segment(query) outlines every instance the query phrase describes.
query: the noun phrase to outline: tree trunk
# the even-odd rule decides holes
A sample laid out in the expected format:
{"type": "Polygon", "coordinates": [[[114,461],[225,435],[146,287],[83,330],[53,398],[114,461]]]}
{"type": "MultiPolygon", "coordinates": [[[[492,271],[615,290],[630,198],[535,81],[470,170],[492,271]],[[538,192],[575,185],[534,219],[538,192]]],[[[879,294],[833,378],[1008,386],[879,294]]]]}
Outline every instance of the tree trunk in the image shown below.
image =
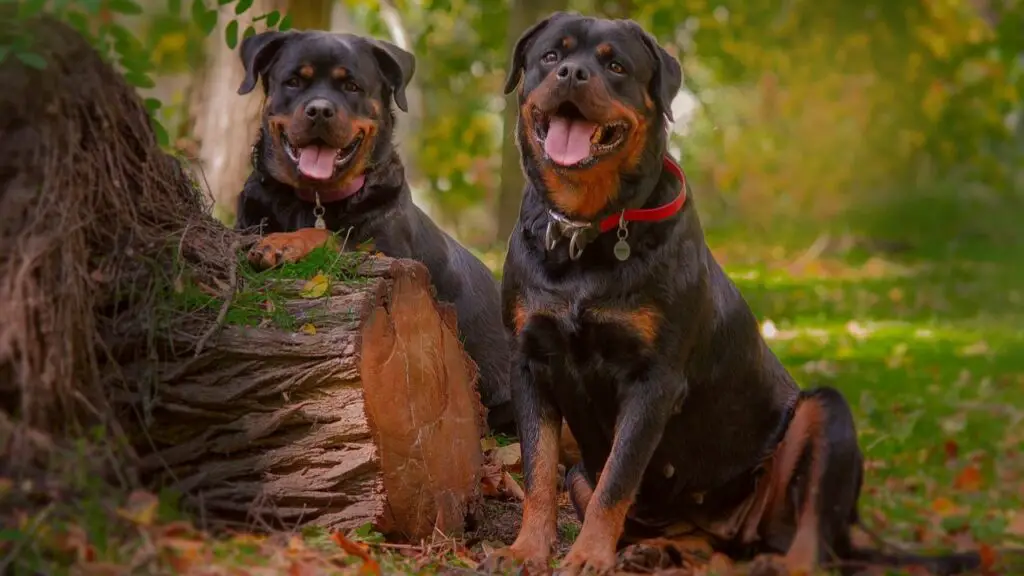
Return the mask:
{"type": "MultiPolygon", "coordinates": [[[[258,523],[280,529],[309,524],[345,530],[369,524],[384,533],[416,540],[429,537],[437,528],[448,535],[461,533],[467,512],[478,500],[482,457],[480,442],[484,412],[475,388],[476,368],[460,346],[453,307],[434,301],[426,268],[418,262],[370,256],[358,268],[359,283],[332,285],[330,299],[299,299],[302,282],[280,288],[284,294],[296,297],[286,307],[293,317],[320,307],[316,334],[226,325],[216,340],[196,358],[187,353],[162,359],[152,420],[139,441],[143,473],[183,494],[185,503],[201,509],[214,521],[258,523]]],[[[163,347],[169,350],[189,350],[188,340],[163,347]]],[[[137,397],[136,391],[127,390],[126,399],[137,397]]]]}
{"type": "MultiPolygon", "coordinates": [[[[518,96],[514,93],[507,96],[503,119],[501,183],[498,204],[496,243],[505,244],[517,221],[525,182],[522,171],[520,155],[515,140],[518,105],[518,96]]],[[[509,61],[506,66],[511,65],[511,57],[516,41],[527,28],[551,12],[567,9],[567,0],[554,0],[550,2],[539,0],[516,0],[511,7],[508,21],[505,52],[509,61]]]]}
{"type": "MultiPolygon", "coordinates": [[[[224,29],[234,16],[234,5],[222,6],[217,28],[207,40],[207,63],[192,92],[190,111],[194,124],[193,134],[199,145],[199,164],[202,169],[201,181],[211,194],[214,205],[214,213],[223,221],[230,223],[234,221],[237,198],[251,170],[250,151],[258,131],[264,97],[261,88],[241,97],[236,92],[243,78],[243,68],[237,52],[227,46],[224,37],[224,29]]],[[[251,17],[275,10],[291,15],[294,29],[321,29],[329,27],[331,3],[325,0],[257,0],[245,15],[238,17],[241,31],[245,29],[251,17]]]]}

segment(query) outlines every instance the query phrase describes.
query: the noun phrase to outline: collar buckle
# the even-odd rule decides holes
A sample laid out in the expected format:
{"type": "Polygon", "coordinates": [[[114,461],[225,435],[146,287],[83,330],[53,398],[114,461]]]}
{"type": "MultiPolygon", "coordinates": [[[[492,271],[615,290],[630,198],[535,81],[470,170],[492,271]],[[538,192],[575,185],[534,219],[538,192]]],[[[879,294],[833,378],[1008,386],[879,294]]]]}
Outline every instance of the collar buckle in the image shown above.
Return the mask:
{"type": "Polygon", "coordinates": [[[569,245],[568,249],[570,260],[577,260],[582,254],[586,244],[585,233],[592,228],[592,223],[575,221],[550,209],[548,213],[549,219],[545,233],[545,246],[548,251],[553,250],[563,238],[569,238],[569,245]]]}

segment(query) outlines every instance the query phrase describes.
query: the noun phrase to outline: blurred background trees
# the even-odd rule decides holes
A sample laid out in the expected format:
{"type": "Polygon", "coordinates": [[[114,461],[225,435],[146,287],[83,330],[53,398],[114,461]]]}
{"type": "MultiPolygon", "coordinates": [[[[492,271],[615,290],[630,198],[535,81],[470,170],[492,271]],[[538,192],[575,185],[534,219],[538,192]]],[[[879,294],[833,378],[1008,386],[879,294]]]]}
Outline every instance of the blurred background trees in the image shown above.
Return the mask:
{"type": "Polygon", "coordinates": [[[686,87],[676,100],[675,149],[695,186],[707,228],[807,244],[826,235],[830,244],[863,245],[895,251],[943,240],[942,251],[979,240],[1016,240],[1024,193],[1024,0],[867,0],[860,2],[790,0],[754,3],[743,0],[254,0],[79,0],[83,4],[137,4],[138,14],[119,16],[145,46],[152,61],[154,86],[142,91],[163,104],[157,113],[169,133],[168,143],[200,162],[222,219],[232,221],[235,198],[248,171],[248,155],[263,94],[236,95],[242,67],[226,36],[240,35],[254,16],[272,13],[291,18],[291,26],[363,33],[388,39],[418,54],[410,114],[399,115],[400,143],[418,202],[462,241],[481,251],[503,246],[517,215],[522,181],[513,141],[514,114],[502,92],[509,50],[523,29],[552,11],[564,9],[638,20],[683,61],[686,87]],[[194,17],[197,9],[226,12],[208,37],[194,17]]]}

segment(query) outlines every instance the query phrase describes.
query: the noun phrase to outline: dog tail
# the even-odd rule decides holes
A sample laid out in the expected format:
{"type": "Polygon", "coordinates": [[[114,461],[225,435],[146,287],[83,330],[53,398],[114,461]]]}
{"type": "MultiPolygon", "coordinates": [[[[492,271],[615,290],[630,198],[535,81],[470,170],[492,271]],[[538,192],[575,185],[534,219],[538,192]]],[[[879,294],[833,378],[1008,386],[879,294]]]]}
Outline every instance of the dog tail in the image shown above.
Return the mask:
{"type": "Polygon", "coordinates": [[[850,552],[849,559],[854,564],[866,567],[879,567],[902,568],[918,567],[935,576],[951,576],[961,574],[978,572],[981,567],[981,555],[975,552],[955,553],[936,555],[921,555],[908,552],[884,552],[878,549],[855,548],[850,552]]]}
{"type": "Polygon", "coordinates": [[[972,552],[929,555],[923,555],[901,549],[885,540],[862,522],[859,516],[855,514],[853,520],[875,543],[876,548],[852,548],[848,555],[848,560],[857,565],[898,568],[919,567],[936,576],[949,576],[980,571],[982,562],[980,553],[972,552]]]}

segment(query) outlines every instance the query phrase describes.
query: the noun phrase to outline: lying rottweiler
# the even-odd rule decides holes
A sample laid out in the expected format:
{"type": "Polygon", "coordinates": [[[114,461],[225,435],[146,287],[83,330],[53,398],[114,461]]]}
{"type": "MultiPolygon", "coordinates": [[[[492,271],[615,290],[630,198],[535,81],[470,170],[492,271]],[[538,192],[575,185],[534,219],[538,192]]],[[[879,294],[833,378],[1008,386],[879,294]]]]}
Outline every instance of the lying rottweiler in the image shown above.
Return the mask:
{"type": "Polygon", "coordinates": [[[754,315],[709,251],[683,173],[666,151],[671,102],[681,85],[680,64],[635,23],[557,13],[526,31],[515,46],[505,92],[520,86],[517,137],[528,182],[505,262],[502,291],[504,324],[515,341],[511,371],[512,393],[523,451],[526,491],[521,531],[513,544],[485,560],[484,569],[502,569],[519,560],[545,567],[556,539],[556,489],[563,418],[577,443],[582,462],[571,468],[565,483],[584,525],[561,566],[568,571],[613,569],[618,546],[641,540],[660,551],[695,535],[734,558],[760,558],[760,565],[807,573],[824,562],[877,561],[923,563],[938,572],[950,573],[978,565],[977,555],[934,558],[890,557],[854,549],[849,531],[856,521],[863,466],[851,410],[841,394],[830,388],[801,391],[762,338],[754,315]]]}
{"type": "Polygon", "coordinates": [[[509,347],[501,325],[498,286],[489,271],[479,260],[437,226],[412,201],[404,170],[392,141],[395,120],[391,100],[402,110],[407,111],[406,88],[415,70],[414,56],[387,42],[346,34],[268,31],[245,39],[240,47],[245,75],[238,94],[250,93],[261,78],[266,97],[260,134],[252,153],[253,170],[238,201],[237,227],[244,228],[260,225],[267,235],[250,251],[249,260],[259,268],[299,260],[327,240],[331,230],[346,235],[349,247],[371,240],[375,249],[393,257],[415,259],[427,265],[439,299],[454,304],[466,350],[479,367],[481,400],[489,410],[488,423],[495,430],[512,431],[513,422],[508,379],[509,347]]]}

